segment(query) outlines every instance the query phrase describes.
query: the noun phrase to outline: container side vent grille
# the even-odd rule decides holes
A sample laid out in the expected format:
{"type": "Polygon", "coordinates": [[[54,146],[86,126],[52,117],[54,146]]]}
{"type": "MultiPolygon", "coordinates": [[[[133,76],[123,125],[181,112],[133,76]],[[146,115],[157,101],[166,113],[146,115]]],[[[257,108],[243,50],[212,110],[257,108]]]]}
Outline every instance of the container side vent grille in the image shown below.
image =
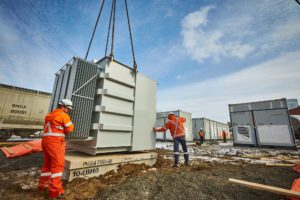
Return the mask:
{"type": "Polygon", "coordinates": [[[72,100],[74,105],[74,109],[72,111],[70,115],[75,127],[74,132],[66,137],[69,139],[84,139],[89,137],[90,128],[91,124],[91,120],[93,109],[94,100],[96,85],[97,65],[91,63],[81,59],[78,59],[77,69],[75,77],[73,89],[72,100]]]}

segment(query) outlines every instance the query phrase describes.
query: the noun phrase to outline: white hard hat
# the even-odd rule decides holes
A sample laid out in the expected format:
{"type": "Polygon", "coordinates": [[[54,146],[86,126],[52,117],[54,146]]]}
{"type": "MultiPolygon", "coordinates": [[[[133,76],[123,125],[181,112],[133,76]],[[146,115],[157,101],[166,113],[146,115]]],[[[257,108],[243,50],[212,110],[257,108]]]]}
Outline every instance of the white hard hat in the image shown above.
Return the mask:
{"type": "Polygon", "coordinates": [[[174,112],[169,112],[168,115],[174,115],[174,112]]]}
{"type": "Polygon", "coordinates": [[[72,110],[73,108],[73,102],[71,100],[67,99],[64,99],[60,101],[59,104],[60,105],[64,106],[72,110]]]}

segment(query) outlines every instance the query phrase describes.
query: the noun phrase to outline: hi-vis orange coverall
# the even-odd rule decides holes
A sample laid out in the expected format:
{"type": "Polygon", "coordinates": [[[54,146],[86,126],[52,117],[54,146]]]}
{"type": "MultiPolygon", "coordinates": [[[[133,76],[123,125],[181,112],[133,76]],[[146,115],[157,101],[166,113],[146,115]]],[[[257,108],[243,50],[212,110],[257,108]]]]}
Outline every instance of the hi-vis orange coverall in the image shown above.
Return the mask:
{"type": "Polygon", "coordinates": [[[56,197],[64,193],[62,185],[61,178],[64,169],[65,151],[65,135],[69,133],[73,132],[74,126],[68,114],[64,112],[60,109],[56,109],[47,115],[45,119],[44,129],[44,133],[42,136],[42,146],[44,154],[44,163],[41,170],[42,171],[39,179],[38,188],[39,191],[49,190],[49,197],[56,197]]]}
{"type": "Polygon", "coordinates": [[[161,128],[159,128],[155,131],[159,132],[166,131],[168,128],[170,131],[170,133],[172,137],[173,138],[185,136],[185,132],[184,125],[183,125],[186,120],[184,117],[176,117],[172,116],[174,117],[170,117],[168,122],[161,128]]]}
{"type": "Polygon", "coordinates": [[[172,115],[169,115],[168,117],[169,121],[161,128],[156,129],[157,132],[162,132],[167,130],[168,128],[170,131],[170,133],[173,139],[174,145],[174,166],[177,166],[179,162],[179,142],[182,146],[182,150],[183,148],[184,154],[185,163],[187,166],[189,162],[189,158],[188,151],[185,138],[185,134],[184,123],[186,120],[186,118],[182,117],[176,117],[172,115]]]}

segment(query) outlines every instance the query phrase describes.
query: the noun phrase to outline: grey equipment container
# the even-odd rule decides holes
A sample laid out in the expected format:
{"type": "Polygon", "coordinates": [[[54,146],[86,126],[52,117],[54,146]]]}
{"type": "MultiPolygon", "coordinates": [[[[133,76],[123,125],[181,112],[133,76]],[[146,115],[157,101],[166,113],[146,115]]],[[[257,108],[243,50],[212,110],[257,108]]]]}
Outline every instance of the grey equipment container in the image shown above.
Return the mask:
{"type": "MultiPolygon", "coordinates": [[[[200,134],[198,134],[201,129],[203,130],[205,134],[204,136],[205,140],[217,140],[221,139],[221,132],[224,130],[228,135],[229,133],[229,128],[227,124],[212,120],[205,118],[193,118],[192,120],[193,132],[194,140],[200,140],[199,135],[200,134]]],[[[230,138],[227,135],[228,139],[230,138]]]]}
{"type": "MultiPolygon", "coordinates": [[[[175,110],[177,111],[158,112],[156,116],[156,126],[160,127],[164,126],[165,122],[166,124],[168,120],[168,115],[170,112],[174,113],[175,116],[178,116],[186,118],[186,122],[184,123],[185,133],[185,137],[187,141],[193,141],[192,122],[191,113],[179,110],[175,110]]],[[[163,133],[157,133],[156,139],[158,140],[162,140],[169,141],[173,140],[172,138],[169,130],[168,130],[163,133]]]]}
{"type": "Polygon", "coordinates": [[[229,107],[231,121],[233,130],[234,138],[234,145],[242,145],[262,147],[278,147],[285,148],[296,149],[294,134],[292,129],[288,112],[286,98],[280,99],[265,101],[237,104],[230,104],[229,107]]]}
{"type": "Polygon", "coordinates": [[[67,137],[69,141],[70,147],[74,150],[94,155],[99,153],[114,152],[151,150],[155,148],[155,136],[151,128],[155,125],[156,95],[156,82],[144,76],[123,64],[117,61],[110,61],[109,57],[105,57],[96,63],[92,63],[78,58],[74,58],[63,67],[56,75],[51,104],[50,108],[55,109],[59,100],[66,98],[71,99],[74,104],[74,108],[71,112],[71,118],[74,124],[75,128],[74,132],[67,137]]]}

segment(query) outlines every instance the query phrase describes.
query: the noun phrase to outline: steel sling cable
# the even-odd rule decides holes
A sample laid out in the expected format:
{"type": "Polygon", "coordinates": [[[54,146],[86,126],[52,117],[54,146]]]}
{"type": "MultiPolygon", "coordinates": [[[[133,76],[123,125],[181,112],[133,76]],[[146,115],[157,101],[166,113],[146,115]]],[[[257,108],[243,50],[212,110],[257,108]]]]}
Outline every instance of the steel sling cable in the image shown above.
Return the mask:
{"type": "Polygon", "coordinates": [[[87,59],[91,45],[92,42],[94,37],[95,32],[97,28],[98,22],[101,15],[102,11],[105,1],[106,0],[103,0],[99,11],[95,25],[93,31],[92,36],[90,40],[88,48],[85,56],[85,60],[87,59]]]}
{"type": "Polygon", "coordinates": [[[133,66],[136,73],[137,71],[137,66],[135,56],[133,42],[132,33],[130,23],[129,13],[128,11],[127,0],[125,0],[125,2],[126,12],[128,25],[130,37],[131,47],[133,59],[133,66]]]}
{"type": "Polygon", "coordinates": [[[109,40],[111,28],[112,18],[113,11],[114,5],[114,1],[112,1],[112,4],[110,13],[110,17],[108,30],[106,43],[105,52],[105,58],[107,56],[107,52],[109,40]]]}
{"type": "Polygon", "coordinates": [[[29,1],[25,1],[25,2],[28,6],[33,12],[33,13],[44,25],[50,32],[54,33],[54,35],[61,43],[62,44],[66,47],[67,51],[72,55],[76,55],[76,54],[74,50],[61,36],[53,26],[51,26],[51,25],[46,18],[44,18],[40,11],[37,9],[33,3],[29,1]]]}
{"type": "Polygon", "coordinates": [[[114,51],[113,53],[114,49],[114,38],[115,26],[115,22],[116,6],[116,0],[113,0],[114,7],[113,12],[113,17],[112,26],[113,24],[112,29],[112,34],[111,49],[110,58],[112,62],[114,59],[114,53],[113,55],[114,51]]]}

